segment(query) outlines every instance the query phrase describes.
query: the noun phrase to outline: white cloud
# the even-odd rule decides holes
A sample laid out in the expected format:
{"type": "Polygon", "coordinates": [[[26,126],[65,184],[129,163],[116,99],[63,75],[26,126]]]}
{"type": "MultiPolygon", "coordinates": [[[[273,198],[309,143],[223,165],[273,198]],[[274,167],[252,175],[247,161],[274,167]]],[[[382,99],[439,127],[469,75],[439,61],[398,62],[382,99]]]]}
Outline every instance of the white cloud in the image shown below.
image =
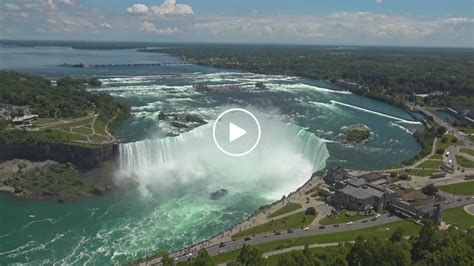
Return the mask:
{"type": "Polygon", "coordinates": [[[10,10],[19,10],[20,8],[17,4],[13,3],[5,3],[4,6],[5,9],[10,10]]]}
{"type": "Polygon", "coordinates": [[[74,0],[59,0],[59,2],[64,4],[67,5],[71,5],[71,6],[75,4],[73,1],[74,0]]]}
{"type": "Polygon", "coordinates": [[[109,23],[105,22],[100,25],[102,28],[111,28],[112,27],[109,23]]]}
{"type": "Polygon", "coordinates": [[[52,24],[56,24],[58,22],[56,20],[52,19],[48,19],[47,22],[52,24]]]}
{"type": "Polygon", "coordinates": [[[383,4],[384,2],[384,0],[376,0],[375,2],[378,4],[383,4]]]}
{"type": "Polygon", "coordinates": [[[178,4],[177,5],[176,0],[164,0],[164,2],[159,6],[152,6],[151,9],[154,15],[190,15],[194,14],[192,7],[190,5],[182,4],[178,4]]]}
{"type": "Polygon", "coordinates": [[[149,7],[145,5],[140,3],[134,4],[127,8],[127,13],[134,15],[148,15],[165,16],[169,16],[182,15],[182,16],[195,14],[191,6],[186,4],[177,4],[175,0],[165,0],[162,4],[158,6],[153,6],[149,7]]]}
{"type": "Polygon", "coordinates": [[[137,15],[146,15],[149,13],[149,9],[146,5],[140,3],[134,4],[126,9],[128,14],[137,15]]]}
{"type": "Polygon", "coordinates": [[[165,35],[173,34],[179,32],[179,31],[176,27],[158,28],[152,23],[147,21],[146,21],[141,25],[140,30],[143,31],[158,34],[167,34],[165,35]]]}
{"type": "Polygon", "coordinates": [[[262,42],[288,42],[322,44],[368,44],[391,45],[446,45],[454,46],[463,45],[474,46],[472,23],[474,23],[474,18],[464,17],[423,19],[416,17],[366,12],[338,12],[323,17],[317,16],[257,16],[235,17],[219,17],[197,18],[191,29],[185,32],[191,32],[195,36],[208,36],[209,40],[219,40],[247,42],[258,40],[262,42]]]}

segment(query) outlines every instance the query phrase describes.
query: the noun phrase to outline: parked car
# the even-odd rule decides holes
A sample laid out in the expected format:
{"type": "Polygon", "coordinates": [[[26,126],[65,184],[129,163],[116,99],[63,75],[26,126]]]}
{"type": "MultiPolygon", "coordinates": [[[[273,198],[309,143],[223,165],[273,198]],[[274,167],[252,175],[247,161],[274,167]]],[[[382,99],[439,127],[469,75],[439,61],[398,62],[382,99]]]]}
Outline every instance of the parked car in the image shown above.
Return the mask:
{"type": "Polygon", "coordinates": [[[339,227],[339,224],[334,224],[333,227],[339,227]]]}
{"type": "Polygon", "coordinates": [[[304,231],[308,231],[309,230],[309,226],[308,228],[307,226],[302,229],[304,231]]]}
{"type": "Polygon", "coordinates": [[[374,217],[370,220],[372,221],[376,221],[377,219],[378,218],[374,217]]]}
{"type": "Polygon", "coordinates": [[[281,233],[280,232],[276,232],[275,235],[281,235],[281,233]]]}
{"type": "Polygon", "coordinates": [[[225,247],[225,244],[221,242],[219,245],[220,248],[225,247]]]}
{"type": "Polygon", "coordinates": [[[325,226],[320,226],[319,229],[325,229],[325,226]]]}
{"type": "Polygon", "coordinates": [[[270,235],[271,234],[267,233],[263,236],[265,237],[269,237],[270,235]]]}
{"type": "Polygon", "coordinates": [[[347,222],[347,225],[353,225],[353,223],[354,222],[351,221],[347,222]]]}
{"type": "Polygon", "coordinates": [[[244,241],[248,241],[252,239],[250,237],[246,237],[244,240],[244,241]]]}
{"type": "Polygon", "coordinates": [[[287,233],[293,233],[293,230],[289,229],[288,228],[287,233]]]}
{"type": "Polygon", "coordinates": [[[362,220],[361,223],[367,223],[369,221],[367,220],[362,220]]]}

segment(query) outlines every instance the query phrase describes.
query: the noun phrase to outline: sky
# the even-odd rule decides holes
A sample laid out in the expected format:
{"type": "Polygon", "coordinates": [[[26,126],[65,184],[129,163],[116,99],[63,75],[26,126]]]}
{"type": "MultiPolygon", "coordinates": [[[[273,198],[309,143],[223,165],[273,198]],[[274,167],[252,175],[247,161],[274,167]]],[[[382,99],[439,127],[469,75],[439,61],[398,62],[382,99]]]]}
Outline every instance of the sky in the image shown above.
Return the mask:
{"type": "Polygon", "coordinates": [[[0,39],[78,40],[98,40],[176,42],[261,43],[360,45],[461,47],[474,47],[474,0],[222,0],[28,0],[0,0],[0,39]]]}

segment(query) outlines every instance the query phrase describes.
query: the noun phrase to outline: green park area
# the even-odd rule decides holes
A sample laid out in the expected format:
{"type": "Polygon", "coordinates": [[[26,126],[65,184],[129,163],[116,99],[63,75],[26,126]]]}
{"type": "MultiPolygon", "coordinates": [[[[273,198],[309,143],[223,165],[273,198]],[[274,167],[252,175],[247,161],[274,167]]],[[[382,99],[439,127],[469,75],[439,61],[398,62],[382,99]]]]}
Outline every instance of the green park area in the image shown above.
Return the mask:
{"type": "Polygon", "coordinates": [[[397,171],[398,175],[407,174],[411,176],[418,176],[422,177],[429,176],[433,173],[438,172],[441,170],[433,169],[406,169],[408,170],[397,171]]]}
{"type": "Polygon", "coordinates": [[[284,207],[283,207],[279,209],[267,217],[269,217],[270,218],[279,216],[296,210],[301,208],[302,207],[301,204],[297,203],[288,202],[284,207]]]}
{"type": "Polygon", "coordinates": [[[474,195],[474,181],[469,181],[471,182],[463,182],[449,185],[441,186],[438,187],[439,190],[452,194],[459,195],[474,195]]]}
{"type": "Polygon", "coordinates": [[[425,161],[424,162],[417,166],[417,168],[428,169],[436,169],[438,170],[441,164],[441,160],[435,160],[429,159],[425,161]]]}
{"type": "Polygon", "coordinates": [[[244,230],[232,236],[234,238],[238,238],[266,232],[269,232],[285,230],[291,228],[298,228],[309,225],[315,218],[315,215],[305,215],[305,210],[285,217],[274,220],[261,225],[256,226],[252,228],[244,230]]]}
{"type": "Polygon", "coordinates": [[[474,156],[474,150],[470,149],[466,149],[464,148],[459,150],[461,151],[461,152],[469,155],[474,156]]]}
{"type": "Polygon", "coordinates": [[[455,155],[456,162],[459,166],[467,168],[474,168],[474,161],[469,160],[466,158],[460,155],[455,155]]]}
{"type": "MultiPolygon", "coordinates": [[[[407,221],[399,221],[388,224],[363,229],[341,232],[319,235],[274,241],[272,242],[264,243],[252,246],[264,252],[273,251],[279,248],[287,248],[295,246],[299,246],[315,244],[332,243],[350,241],[354,241],[359,236],[363,236],[366,238],[374,237],[387,238],[392,235],[396,228],[401,227],[403,228],[403,234],[406,236],[417,235],[421,227],[413,222],[407,221]]],[[[213,261],[216,263],[221,263],[236,259],[241,250],[235,250],[233,251],[224,253],[213,257],[213,261]]]]}
{"type": "Polygon", "coordinates": [[[459,227],[469,228],[474,226],[474,216],[468,213],[464,210],[464,206],[454,208],[447,210],[442,213],[442,219],[446,222],[455,225],[459,227]]]}
{"type": "Polygon", "coordinates": [[[457,139],[454,135],[450,134],[447,134],[440,138],[437,138],[436,143],[436,150],[440,149],[444,149],[445,150],[450,146],[456,143],[457,143],[457,139]]]}
{"type": "Polygon", "coordinates": [[[369,215],[363,215],[352,213],[346,210],[341,210],[336,216],[323,218],[320,222],[321,225],[328,225],[342,223],[346,223],[350,221],[356,221],[360,220],[374,216],[373,214],[369,215]]]}

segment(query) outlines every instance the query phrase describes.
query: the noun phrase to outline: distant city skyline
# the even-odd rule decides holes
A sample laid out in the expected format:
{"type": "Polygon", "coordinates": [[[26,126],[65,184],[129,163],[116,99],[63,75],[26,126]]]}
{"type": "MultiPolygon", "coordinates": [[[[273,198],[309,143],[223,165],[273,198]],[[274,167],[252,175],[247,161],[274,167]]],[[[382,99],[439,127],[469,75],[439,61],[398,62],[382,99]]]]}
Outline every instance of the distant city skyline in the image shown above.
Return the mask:
{"type": "Polygon", "coordinates": [[[360,45],[462,47],[474,47],[474,0],[455,0],[451,1],[429,0],[362,0],[358,1],[338,0],[262,0],[258,1],[242,0],[120,0],[115,1],[73,0],[7,0],[0,3],[0,38],[5,39],[80,40],[98,40],[174,42],[262,43],[360,45]]]}

